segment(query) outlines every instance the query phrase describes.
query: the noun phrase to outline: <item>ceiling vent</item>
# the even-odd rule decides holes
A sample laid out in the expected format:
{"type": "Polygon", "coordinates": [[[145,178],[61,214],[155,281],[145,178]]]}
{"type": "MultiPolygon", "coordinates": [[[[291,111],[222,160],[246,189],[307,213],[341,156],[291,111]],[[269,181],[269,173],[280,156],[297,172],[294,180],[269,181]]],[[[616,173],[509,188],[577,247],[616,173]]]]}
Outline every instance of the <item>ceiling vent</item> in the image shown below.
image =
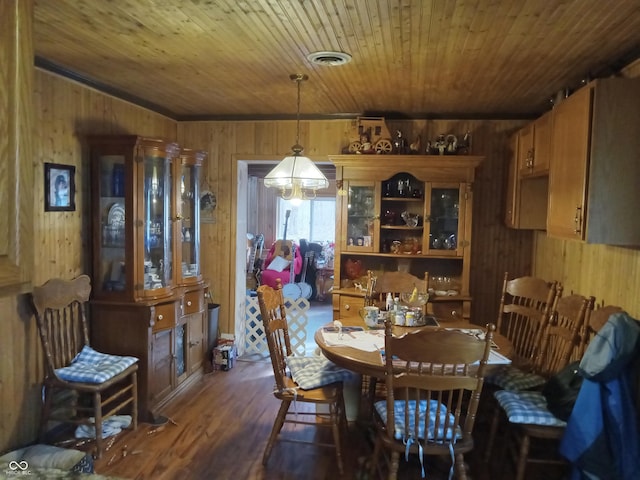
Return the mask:
{"type": "Polygon", "coordinates": [[[313,63],[320,65],[327,66],[336,66],[343,65],[350,62],[352,57],[347,53],[331,51],[321,51],[310,53],[306,58],[313,63]]]}

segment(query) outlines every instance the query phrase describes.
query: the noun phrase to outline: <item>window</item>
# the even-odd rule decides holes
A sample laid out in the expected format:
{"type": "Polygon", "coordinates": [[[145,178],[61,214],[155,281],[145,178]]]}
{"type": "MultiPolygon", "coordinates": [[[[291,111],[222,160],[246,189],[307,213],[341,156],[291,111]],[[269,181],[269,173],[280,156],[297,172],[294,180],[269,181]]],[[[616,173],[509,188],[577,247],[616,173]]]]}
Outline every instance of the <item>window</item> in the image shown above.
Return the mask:
{"type": "Polygon", "coordinates": [[[278,239],[285,239],[297,242],[301,239],[305,239],[310,242],[334,242],[335,237],[336,206],[334,197],[318,197],[312,200],[304,201],[298,206],[292,206],[290,201],[278,198],[277,222],[278,226],[276,232],[278,239]],[[286,237],[285,234],[285,222],[287,209],[291,211],[287,224],[286,237]]]}

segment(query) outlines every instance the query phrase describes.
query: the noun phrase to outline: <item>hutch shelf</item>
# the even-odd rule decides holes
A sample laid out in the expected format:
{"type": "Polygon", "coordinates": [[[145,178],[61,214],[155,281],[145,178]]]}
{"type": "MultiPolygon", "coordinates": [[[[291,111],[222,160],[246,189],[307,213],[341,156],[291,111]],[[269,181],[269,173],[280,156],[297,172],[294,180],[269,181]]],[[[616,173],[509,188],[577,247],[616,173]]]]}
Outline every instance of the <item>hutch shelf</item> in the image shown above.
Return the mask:
{"type": "Polygon", "coordinates": [[[402,270],[421,278],[428,272],[428,284],[431,291],[428,310],[441,318],[470,317],[471,301],[469,290],[472,214],[472,187],[476,167],[484,160],[481,156],[361,155],[341,155],[328,157],[336,165],[337,197],[335,284],[333,295],[334,319],[355,315],[364,304],[364,294],[356,286],[366,284],[366,274],[369,269],[375,272],[402,270]]]}
{"type": "Polygon", "coordinates": [[[175,143],[132,135],[115,136],[89,136],[87,140],[91,165],[92,235],[93,245],[91,319],[91,342],[97,349],[114,354],[133,355],[140,359],[138,377],[139,413],[142,421],[158,420],[158,412],[172,397],[202,374],[206,345],[205,292],[206,286],[200,271],[199,175],[205,156],[204,152],[182,149],[175,143]]]}

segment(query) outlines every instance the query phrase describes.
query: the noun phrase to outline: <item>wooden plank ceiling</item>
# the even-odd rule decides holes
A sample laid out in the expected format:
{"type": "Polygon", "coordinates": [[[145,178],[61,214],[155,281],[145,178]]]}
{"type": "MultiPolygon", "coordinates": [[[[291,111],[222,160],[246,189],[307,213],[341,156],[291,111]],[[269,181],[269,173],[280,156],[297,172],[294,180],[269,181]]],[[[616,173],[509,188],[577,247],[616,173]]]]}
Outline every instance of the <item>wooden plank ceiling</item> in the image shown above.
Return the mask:
{"type": "Polygon", "coordinates": [[[301,113],[309,117],[369,114],[400,118],[531,118],[548,109],[551,96],[566,88],[576,88],[584,78],[610,75],[640,55],[640,2],[636,0],[340,0],[35,0],[35,46],[37,66],[63,72],[178,119],[282,118],[296,114],[296,89],[288,74],[305,72],[311,79],[302,86],[301,113]],[[309,53],[328,50],[350,53],[353,61],[343,66],[315,65],[306,58],[309,53]]]}

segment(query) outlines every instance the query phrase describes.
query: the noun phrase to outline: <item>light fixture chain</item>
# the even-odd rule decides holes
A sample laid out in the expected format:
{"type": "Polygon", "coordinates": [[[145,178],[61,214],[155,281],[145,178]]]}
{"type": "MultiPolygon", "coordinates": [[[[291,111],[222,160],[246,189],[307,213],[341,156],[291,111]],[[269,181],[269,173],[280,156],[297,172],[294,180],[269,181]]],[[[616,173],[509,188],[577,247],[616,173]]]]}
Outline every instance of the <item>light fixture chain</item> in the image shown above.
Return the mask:
{"type": "Polygon", "coordinates": [[[297,111],[296,138],[296,145],[300,145],[299,137],[300,129],[300,111],[301,97],[300,93],[301,89],[301,82],[304,78],[302,76],[298,75],[296,80],[297,84],[297,111]]]}
{"type": "Polygon", "coordinates": [[[297,83],[297,93],[296,116],[296,142],[292,149],[295,155],[300,155],[304,149],[300,144],[300,123],[301,89],[301,82],[308,80],[309,77],[305,74],[297,73],[299,74],[290,74],[289,78],[297,83]]]}

